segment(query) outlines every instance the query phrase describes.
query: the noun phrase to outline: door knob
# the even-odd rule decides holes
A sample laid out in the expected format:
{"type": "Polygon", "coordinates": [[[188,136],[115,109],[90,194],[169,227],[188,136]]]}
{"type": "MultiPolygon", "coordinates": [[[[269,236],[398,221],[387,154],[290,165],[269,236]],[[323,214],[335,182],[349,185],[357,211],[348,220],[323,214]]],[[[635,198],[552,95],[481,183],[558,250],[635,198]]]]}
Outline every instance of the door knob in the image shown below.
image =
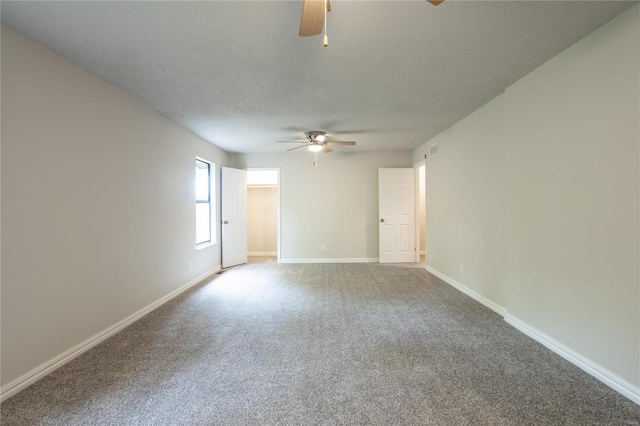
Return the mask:
{"type": "Polygon", "coordinates": [[[380,222],[384,222],[384,221],[383,217],[381,220],[380,218],[380,222]]]}
{"type": "Polygon", "coordinates": [[[228,224],[228,221],[225,220],[223,223],[224,224],[228,224]]]}

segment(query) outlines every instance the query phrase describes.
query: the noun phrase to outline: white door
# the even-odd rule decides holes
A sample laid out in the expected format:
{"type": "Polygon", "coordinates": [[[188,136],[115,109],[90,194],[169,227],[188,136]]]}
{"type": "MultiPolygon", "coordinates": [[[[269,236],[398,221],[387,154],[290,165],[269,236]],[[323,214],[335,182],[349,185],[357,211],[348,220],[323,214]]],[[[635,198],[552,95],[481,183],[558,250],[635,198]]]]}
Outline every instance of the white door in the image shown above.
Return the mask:
{"type": "Polygon", "coordinates": [[[379,170],[379,263],[415,262],[416,257],[415,236],[415,170],[411,168],[389,168],[379,170]]]}
{"type": "Polygon", "coordinates": [[[222,205],[221,225],[222,233],[222,267],[225,268],[240,264],[247,263],[247,225],[246,198],[247,194],[246,171],[237,169],[223,167],[221,183],[222,185],[221,197],[222,205]]]}

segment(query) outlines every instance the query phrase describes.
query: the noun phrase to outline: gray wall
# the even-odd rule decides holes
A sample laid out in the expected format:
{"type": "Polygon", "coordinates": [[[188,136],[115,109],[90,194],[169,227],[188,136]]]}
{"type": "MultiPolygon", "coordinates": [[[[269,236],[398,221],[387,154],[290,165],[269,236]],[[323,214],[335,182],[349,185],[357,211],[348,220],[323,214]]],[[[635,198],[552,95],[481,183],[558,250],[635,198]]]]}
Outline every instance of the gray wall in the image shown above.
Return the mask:
{"type": "Polygon", "coordinates": [[[195,251],[194,162],[196,155],[214,161],[218,167],[230,165],[230,156],[119,91],[3,26],[2,31],[2,323],[2,385],[8,383],[220,265],[220,244],[195,251]]]}
{"type": "Polygon", "coordinates": [[[639,55],[640,6],[635,6],[509,87],[505,93],[413,152],[414,161],[420,161],[434,143],[439,142],[440,153],[427,160],[427,265],[506,309],[508,315],[555,340],[580,356],[593,362],[637,389],[640,384],[640,245],[639,216],[640,76],[639,55]],[[464,273],[459,270],[459,262],[464,262],[464,273]]]}
{"type": "Polygon", "coordinates": [[[281,261],[320,261],[329,259],[346,260],[376,260],[378,256],[378,168],[393,167],[412,167],[410,152],[339,152],[337,150],[329,154],[319,153],[319,166],[312,166],[313,156],[310,152],[290,152],[274,154],[234,154],[234,166],[239,168],[254,167],[280,167],[281,213],[281,261]],[[326,245],[325,252],[320,250],[321,243],[326,245]]]}

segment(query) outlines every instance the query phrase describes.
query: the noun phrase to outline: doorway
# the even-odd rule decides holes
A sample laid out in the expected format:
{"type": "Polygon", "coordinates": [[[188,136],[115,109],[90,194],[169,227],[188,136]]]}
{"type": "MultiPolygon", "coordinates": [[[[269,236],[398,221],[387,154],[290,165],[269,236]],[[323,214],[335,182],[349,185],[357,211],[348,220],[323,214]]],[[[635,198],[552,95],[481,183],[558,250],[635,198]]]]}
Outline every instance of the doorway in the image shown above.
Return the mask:
{"type": "Polygon", "coordinates": [[[416,262],[423,264],[426,268],[426,211],[428,199],[426,195],[426,162],[424,160],[414,166],[416,170],[416,179],[417,183],[416,188],[417,193],[416,196],[416,241],[417,245],[416,256],[416,262]]]}
{"type": "Polygon", "coordinates": [[[280,261],[280,202],[279,179],[279,168],[249,168],[247,172],[247,253],[250,263],[261,262],[280,261]]]}

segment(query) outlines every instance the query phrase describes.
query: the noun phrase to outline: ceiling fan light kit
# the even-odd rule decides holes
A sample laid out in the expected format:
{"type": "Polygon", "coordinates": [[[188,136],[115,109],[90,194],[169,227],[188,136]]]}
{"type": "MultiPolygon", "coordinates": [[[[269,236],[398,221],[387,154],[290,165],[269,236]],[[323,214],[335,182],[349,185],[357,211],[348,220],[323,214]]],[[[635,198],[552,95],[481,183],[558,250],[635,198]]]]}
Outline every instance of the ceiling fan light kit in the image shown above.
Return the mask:
{"type": "Polygon", "coordinates": [[[357,143],[354,141],[335,141],[327,140],[326,132],[318,131],[311,131],[304,133],[307,141],[287,140],[282,140],[277,142],[284,143],[297,143],[301,145],[287,150],[288,151],[295,150],[306,146],[308,150],[315,154],[315,160],[313,164],[317,166],[317,156],[318,152],[331,153],[333,150],[327,145],[335,145],[352,146],[357,143]]]}

